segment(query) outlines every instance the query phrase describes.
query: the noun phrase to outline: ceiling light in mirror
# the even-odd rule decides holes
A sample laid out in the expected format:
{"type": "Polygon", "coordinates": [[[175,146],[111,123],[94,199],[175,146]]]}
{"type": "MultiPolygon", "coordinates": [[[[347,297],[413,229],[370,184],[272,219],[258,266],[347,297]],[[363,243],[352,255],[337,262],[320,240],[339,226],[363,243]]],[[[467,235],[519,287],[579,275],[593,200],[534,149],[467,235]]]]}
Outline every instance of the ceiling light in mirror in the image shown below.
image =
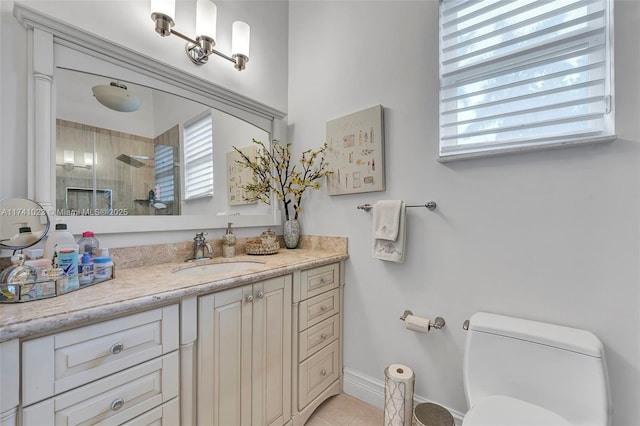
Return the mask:
{"type": "Polygon", "coordinates": [[[97,85],[92,88],[92,91],[96,99],[103,105],[113,110],[121,112],[131,112],[136,111],[142,106],[142,98],[127,90],[127,86],[119,82],[112,82],[108,85],[97,85]]]}

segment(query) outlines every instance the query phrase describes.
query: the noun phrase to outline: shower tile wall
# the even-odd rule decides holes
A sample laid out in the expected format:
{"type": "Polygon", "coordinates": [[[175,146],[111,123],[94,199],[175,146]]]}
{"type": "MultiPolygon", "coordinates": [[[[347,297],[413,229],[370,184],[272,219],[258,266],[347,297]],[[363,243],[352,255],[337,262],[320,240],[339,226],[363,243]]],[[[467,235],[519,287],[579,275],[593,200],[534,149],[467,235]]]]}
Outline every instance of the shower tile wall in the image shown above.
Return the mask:
{"type": "MultiPolygon", "coordinates": [[[[154,164],[152,160],[139,160],[146,165],[137,168],[115,159],[121,154],[154,158],[154,139],[94,127],[63,120],[57,120],[56,145],[56,208],[67,210],[75,210],[75,214],[86,214],[93,207],[90,203],[95,171],[96,189],[112,189],[112,209],[127,209],[128,214],[149,214],[148,197],[149,191],[154,188],[154,164]],[[64,150],[73,150],[76,166],[84,166],[84,153],[93,151],[94,139],[96,150],[96,166],[92,169],[77,167],[68,172],[63,166],[64,150]],[[73,191],[74,195],[67,200],[67,188],[84,188],[88,191],[73,191]]],[[[99,192],[97,208],[106,208],[106,201],[99,192]]]]}

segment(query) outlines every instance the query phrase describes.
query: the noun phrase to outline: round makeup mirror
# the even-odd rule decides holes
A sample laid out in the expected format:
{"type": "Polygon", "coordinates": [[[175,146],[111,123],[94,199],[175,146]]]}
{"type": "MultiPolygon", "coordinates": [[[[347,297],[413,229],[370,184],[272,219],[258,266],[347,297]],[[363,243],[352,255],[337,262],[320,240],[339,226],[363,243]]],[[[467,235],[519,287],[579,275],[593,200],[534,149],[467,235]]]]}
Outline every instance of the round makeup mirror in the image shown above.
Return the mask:
{"type": "Polygon", "coordinates": [[[46,235],[50,225],[49,216],[43,207],[38,203],[28,198],[16,197],[7,197],[0,200],[0,249],[18,250],[33,246],[43,239],[46,235]]]}

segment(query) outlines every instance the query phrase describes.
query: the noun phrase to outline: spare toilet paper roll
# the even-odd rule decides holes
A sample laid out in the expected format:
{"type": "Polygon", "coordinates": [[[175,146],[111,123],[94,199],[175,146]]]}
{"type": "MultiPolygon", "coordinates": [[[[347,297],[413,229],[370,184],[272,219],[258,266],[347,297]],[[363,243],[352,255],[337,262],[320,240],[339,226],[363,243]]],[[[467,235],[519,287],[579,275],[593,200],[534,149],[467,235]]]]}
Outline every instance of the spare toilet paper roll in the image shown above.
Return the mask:
{"type": "Polygon", "coordinates": [[[392,364],[385,369],[385,395],[384,418],[384,426],[410,426],[412,421],[413,413],[413,400],[415,376],[411,368],[401,364],[392,364]]]}
{"type": "Polygon", "coordinates": [[[408,315],[405,319],[405,327],[409,330],[415,331],[423,333],[429,333],[429,328],[430,321],[429,319],[416,316],[412,315],[408,315]]]}

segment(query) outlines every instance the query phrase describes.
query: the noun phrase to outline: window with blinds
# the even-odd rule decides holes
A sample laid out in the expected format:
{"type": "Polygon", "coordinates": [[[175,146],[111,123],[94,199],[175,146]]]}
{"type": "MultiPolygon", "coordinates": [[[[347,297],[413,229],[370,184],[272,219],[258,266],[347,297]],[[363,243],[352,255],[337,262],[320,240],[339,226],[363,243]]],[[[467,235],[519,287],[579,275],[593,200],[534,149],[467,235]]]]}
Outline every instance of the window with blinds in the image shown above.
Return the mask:
{"type": "Polygon", "coordinates": [[[186,200],[213,195],[213,124],[211,114],[207,112],[206,114],[200,116],[184,125],[184,136],[183,140],[184,150],[184,158],[185,170],[184,174],[185,196],[186,200]]]}
{"type": "Polygon", "coordinates": [[[440,0],[440,161],[483,155],[584,142],[615,140],[612,104],[613,83],[612,40],[612,0],[440,0]]]}
{"type": "Polygon", "coordinates": [[[154,166],[155,184],[159,193],[155,195],[160,202],[173,202],[176,198],[175,189],[174,166],[175,161],[174,156],[174,149],[172,146],[162,145],[155,145],[154,154],[154,166]]]}

